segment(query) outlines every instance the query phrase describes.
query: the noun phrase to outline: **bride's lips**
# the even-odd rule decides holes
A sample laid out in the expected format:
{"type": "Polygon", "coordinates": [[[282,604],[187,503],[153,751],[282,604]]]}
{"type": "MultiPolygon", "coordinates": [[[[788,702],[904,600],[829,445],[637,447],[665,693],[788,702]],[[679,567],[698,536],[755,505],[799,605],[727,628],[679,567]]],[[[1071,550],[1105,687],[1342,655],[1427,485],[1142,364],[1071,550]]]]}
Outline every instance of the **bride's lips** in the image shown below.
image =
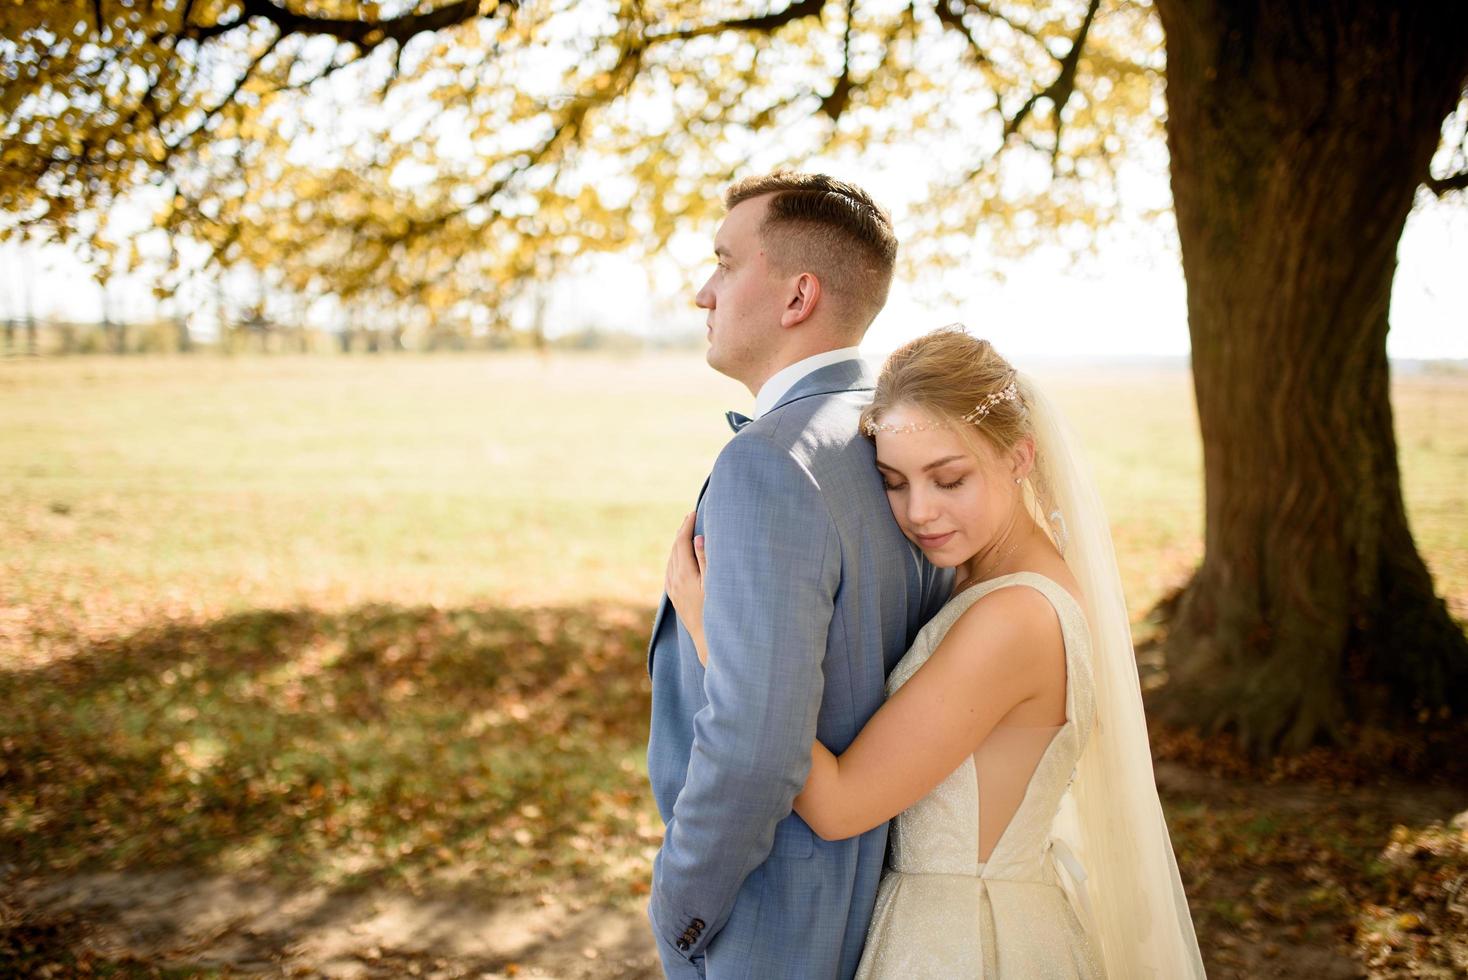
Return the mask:
{"type": "Polygon", "coordinates": [[[928,535],[914,534],[914,537],[921,547],[928,549],[934,549],[940,547],[948,542],[956,533],[956,531],[951,531],[946,533],[937,535],[928,535]]]}

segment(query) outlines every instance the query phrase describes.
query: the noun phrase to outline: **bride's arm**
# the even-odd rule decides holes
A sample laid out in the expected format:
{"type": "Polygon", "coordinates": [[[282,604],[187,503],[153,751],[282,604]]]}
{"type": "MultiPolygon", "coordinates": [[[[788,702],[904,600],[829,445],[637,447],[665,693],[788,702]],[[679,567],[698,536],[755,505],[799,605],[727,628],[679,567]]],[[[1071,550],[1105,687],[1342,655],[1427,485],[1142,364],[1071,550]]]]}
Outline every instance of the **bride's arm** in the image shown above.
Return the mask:
{"type": "Polygon", "coordinates": [[[1041,650],[1063,650],[1059,621],[1045,596],[1028,588],[1003,588],[980,599],[959,617],[933,654],[874,715],[842,755],[837,757],[817,741],[813,746],[810,774],[793,807],[822,839],[839,841],[879,826],[923,797],[959,766],[1014,707],[1042,692],[1041,650]]]}

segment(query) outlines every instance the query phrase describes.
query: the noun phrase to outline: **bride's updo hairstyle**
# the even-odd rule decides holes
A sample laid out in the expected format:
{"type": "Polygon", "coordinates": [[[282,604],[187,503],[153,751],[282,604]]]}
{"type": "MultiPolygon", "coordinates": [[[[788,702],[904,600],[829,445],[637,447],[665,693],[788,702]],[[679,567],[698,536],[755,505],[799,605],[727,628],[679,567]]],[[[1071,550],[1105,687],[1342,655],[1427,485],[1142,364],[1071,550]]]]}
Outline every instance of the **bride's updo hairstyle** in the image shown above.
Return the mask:
{"type": "Polygon", "coordinates": [[[870,425],[880,424],[882,416],[899,404],[910,405],[954,426],[964,436],[973,431],[981,434],[997,451],[1006,452],[1031,433],[1024,393],[1016,391],[1012,397],[1004,397],[1005,390],[1016,383],[1017,371],[995,350],[989,341],[975,338],[958,325],[950,325],[914,339],[891,354],[880,373],[872,403],[864,410],[860,422],[861,431],[872,437],[870,425]],[[962,421],[981,406],[986,406],[982,419],[975,424],[962,421]]]}

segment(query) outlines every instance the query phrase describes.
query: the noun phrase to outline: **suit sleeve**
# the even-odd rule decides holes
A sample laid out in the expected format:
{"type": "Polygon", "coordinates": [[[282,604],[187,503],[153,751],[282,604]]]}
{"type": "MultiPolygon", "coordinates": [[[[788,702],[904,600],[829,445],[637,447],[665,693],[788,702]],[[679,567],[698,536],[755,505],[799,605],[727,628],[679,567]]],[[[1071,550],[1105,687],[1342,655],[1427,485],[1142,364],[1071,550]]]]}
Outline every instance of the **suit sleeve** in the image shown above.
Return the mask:
{"type": "Polygon", "coordinates": [[[836,530],[814,477],[786,450],[749,433],[731,442],[716,462],[704,502],[703,525],[708,561],[703,615],[710,660],[704,681],[707,703],[694,718],[694,735],[685,785],[675,802],[655,868],[649,914],[659,940],[685,958],[698,955],[726,923],[744,879],[770,855],[777,822],[786,817],[807,775],[824,681],[822,668],[840,575],[840,545],[836,530]]]}

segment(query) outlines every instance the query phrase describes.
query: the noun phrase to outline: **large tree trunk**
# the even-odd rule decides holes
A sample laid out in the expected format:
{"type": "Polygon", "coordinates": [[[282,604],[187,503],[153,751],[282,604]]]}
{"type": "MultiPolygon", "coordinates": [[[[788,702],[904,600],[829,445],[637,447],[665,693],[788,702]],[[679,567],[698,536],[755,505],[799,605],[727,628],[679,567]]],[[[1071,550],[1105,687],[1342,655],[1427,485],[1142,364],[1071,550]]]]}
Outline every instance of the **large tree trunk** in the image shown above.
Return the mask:
{"type": "Polygon", "coordinates": [[[1337,735],[1346,720],[1397,725],[1468,708],[1468,643],[1438,597],[1408,528],[1400,489],[1385,343],[1398,240],[1447,116],[1468,77],[1468,4],[1369,2],[1230,3],[1223,0],[1158,0],[1168,57],[1168,131],[1174,200],[1186,279],[1196,396],[1204,450],[1206,503],[1205,558],[1172,607],[1167,643],[1169,681],[1159,703],[1164,715],[1236,731],[1255,752],[1296,748],[1337,735]]]}

